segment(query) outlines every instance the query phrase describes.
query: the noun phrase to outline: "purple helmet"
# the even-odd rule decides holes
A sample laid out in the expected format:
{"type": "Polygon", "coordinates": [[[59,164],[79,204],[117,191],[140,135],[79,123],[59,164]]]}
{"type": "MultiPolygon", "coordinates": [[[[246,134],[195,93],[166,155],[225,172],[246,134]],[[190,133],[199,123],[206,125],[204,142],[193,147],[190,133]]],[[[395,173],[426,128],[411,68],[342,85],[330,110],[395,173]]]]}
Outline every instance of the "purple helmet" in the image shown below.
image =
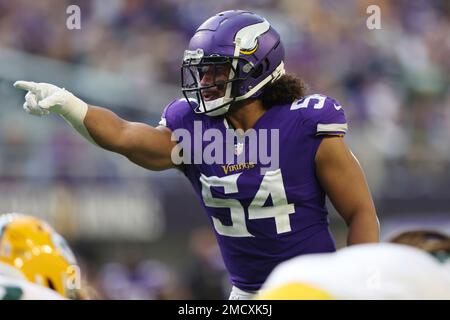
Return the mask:
{"type": "Polygon", "coordinates": [[[208,19],[197,29],[189,44],[189,49],[185,51],[182,67],[182,90],[185,97],[196,113],[203,113],[213,116],[221,115],[227,112],[233,102],[260,96],[265,85],[281,77],[284,73],[284,49],[278,33],[267,20],[251,12],[238,10],[233,10],[220,13],[208,19]],[[213,100],[205,98],[205,93],[213,87],[222,90],[222,96],[213,100]],[[229,72],[225,79],[216,80],[217,70],[222,70],[226,67],[229,72]],[[202,85],[201,81],[206,72],[213,74],[213,81],[202,85]]]}

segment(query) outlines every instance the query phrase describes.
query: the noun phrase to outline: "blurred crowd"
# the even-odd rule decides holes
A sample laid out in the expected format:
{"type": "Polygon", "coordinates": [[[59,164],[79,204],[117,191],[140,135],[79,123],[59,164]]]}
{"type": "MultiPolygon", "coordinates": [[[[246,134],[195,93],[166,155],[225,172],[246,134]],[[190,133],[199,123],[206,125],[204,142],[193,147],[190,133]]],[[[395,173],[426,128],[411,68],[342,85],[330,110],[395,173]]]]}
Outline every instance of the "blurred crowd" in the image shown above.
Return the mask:
{"type": "MultiPolygon", "coordinates": [[[[161,0],[157,1],[132,0],[58,1],[0,0],[0,47],[17,49],[28,53],[142,79],[144,84],[159,83],[178,86],[180,81],[180,63],[182,54],[190,37],[201,22],[215,13],[232,8],[250,9],[268,18],[281,34],[286,47],[288,71],[299,75],[311,86],[311,92],[320,92],[334,97],[343,104],[350,124],[349,142],[361,162],[366,165],[371,187],[377,195],[382,192],[435,193],[431,185],[440,186],[439,190],[448,185],[450,146],[447,142],[450,137],[450,3],[444,0],[392,1],[375,1],[381,10],[381,29],[369,30],[366,24],[369,14],[365,12],[372,1],[361,0],[329,1],[290,1],[286,0],[240,1],[161,0]],[[66,25],[66,9],[69,4],[78,4],[81,10],[81,30],[67,30],[66,25]]],[[[2,162],[11,163],[10,158],[31,159],[34,154],[27,137],[22,137],[23,127],[2,136],[2,162]]],[[[121,115],[137,107],[142,109],[141,120],[156,119],[164,106],[144,101],[138,106],[123,105],[121,115]]],[[[52,141],[50,147],[72,141],[65,130],[59,129],[62,141],[52,141]]],[[[99,165],[83,170],[102,168],[107,157],[98,157],[99,165]]],[[[19,172],[32,168],[18,160],[19,172]]],[[[71,153],[72,145],[57,154],[61,157],[71,153]]],[[[55,176],[62,175],[61,170],[56,166],[56,171],[48,174],[55,176]]],[[[2,173],[11,172],[10,168],[3,166],[2,173]]],[[[175,97],[166,97],[168,102],[175,97]]],[[[141,89],[151,91],[153,87],[141,89]]]]}
{"type": "MultiPolygon", "coordinates": [[[[0,0],[0,50],[7,48],[72,64],[142,79],[143,91],[152,91],[152,83],[170,87],[179,86],[181,57],[193,32],[209,16],[227,9],[249,9],[266,17],[281,34],[286,50],[287,71],[300,75],[309,85],[311,92],[323,93],[337,99],[344,107],[351,128],[346,139],[363,166],[376,199],[388,198],[447,197],[450,186],[450,43],[450,2],[446,0],[387,1],[347,0],[342,1],[236,0],[205,1],[201,0],[124,0],[62,1],[0,0]],[[76,3],[81,9],[81,30],[67,30],[66,25],[66,7],[76,3]],[[369,14],[365,11],[370,4],[377,4],[381,9],[381,29],[370,30],[366,24],[369,14]]],[[[22,122],[23,115],[9,115],[5,108],[20,110],[20,105],[10,105],[22,100],[22,93],[12,91],[9,83],[0,78],[0,94],[4,105],[0,110],[0,183],[37,179],[49,183],[55,180],[72,183],[78,176],[98,177],[99,183],[115,182],[141,174],[117,157],[96,150],[67,129],[65,123],[22,122]]],[[[95,283],[102,295],[108,298],[141,297],[219,297],[227,286],[215,287],[223,281],[223,267],[215,249],[208,250],[204,247],[215,241],[200,233],[192,236],[191,255],[192,264],[184,267],[189,276],[180,276],[180,270],[172,270],[160,261],[146,261],[130,266],[125,261],[107,264],[95,272],[95,283]],[[210,278],[222,280],[208,284],[210,278]],[[204,273],[213,275],[208,278],[201,278],[204,273]]],[[[155,124],[164,106],[141,100],[140,106],[123,104],[120,114],[136,117],[136,107],[143,120],[155,124]]],[[[177,97],[166,97],[168,102],[177,97]]]]}

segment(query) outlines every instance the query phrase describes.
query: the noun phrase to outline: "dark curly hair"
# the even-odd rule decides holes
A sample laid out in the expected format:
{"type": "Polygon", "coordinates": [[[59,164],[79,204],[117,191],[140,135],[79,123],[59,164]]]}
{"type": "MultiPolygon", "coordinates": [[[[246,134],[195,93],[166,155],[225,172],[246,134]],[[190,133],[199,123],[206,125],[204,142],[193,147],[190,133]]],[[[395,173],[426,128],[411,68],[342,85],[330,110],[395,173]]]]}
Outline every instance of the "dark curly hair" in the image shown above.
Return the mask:
{"type": "Polygon", "coordinates": [[[266,86],[260,98],[265,108],[268,109],[272,107],[277,105],[281,105],[291,103],[297,99],[303,98],[306,94],[308,87],[304,81],[300,78],[295,75],[291,74],[285,74],[274,82],[267,85],[266,86]]]}

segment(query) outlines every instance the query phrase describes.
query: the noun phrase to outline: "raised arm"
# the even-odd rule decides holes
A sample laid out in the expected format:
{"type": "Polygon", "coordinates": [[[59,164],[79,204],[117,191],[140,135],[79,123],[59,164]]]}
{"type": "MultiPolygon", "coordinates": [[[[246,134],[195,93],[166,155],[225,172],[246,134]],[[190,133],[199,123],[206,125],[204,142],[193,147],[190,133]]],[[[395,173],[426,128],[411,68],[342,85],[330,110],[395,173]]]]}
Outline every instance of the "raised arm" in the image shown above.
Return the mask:
{"type": "Polygon", "coordinates": [[[171,149],[176,146],[176,142],[171,140],[171,130],[165,127],[152,127],[143,123],[131,122],[124,120],[111,111],[105,108],[90,106],[66,90],[50,84],[19,81],[14,84],[15,87],[28,91],[25,97],[24,109],[31,114],[41,116],[51,112],[59,114],[83,136],[91,142],[107,150],[122,154],[135,163],[150,170],[162,170],[175,167],[171,160],[171,149]]]}

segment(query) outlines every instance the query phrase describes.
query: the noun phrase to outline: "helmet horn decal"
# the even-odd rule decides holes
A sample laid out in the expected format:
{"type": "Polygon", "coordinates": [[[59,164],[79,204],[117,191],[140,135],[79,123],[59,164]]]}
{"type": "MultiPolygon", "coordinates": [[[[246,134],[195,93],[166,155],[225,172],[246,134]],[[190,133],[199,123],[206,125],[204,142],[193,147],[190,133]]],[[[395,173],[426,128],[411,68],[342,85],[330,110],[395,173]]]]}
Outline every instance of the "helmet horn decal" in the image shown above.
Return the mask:
{"type": "Polygon", "coordinates": [[[237,57],[240,51],[252,51],[256,48],[258,44],[257,42],[257,38],[268,31],[270,27],[270,23],[265,19],[263,22],[247,26],[238,31],[235,38],[236,45],[239,45],[239,51],[235,52],[235,57],[237,57]]]}

